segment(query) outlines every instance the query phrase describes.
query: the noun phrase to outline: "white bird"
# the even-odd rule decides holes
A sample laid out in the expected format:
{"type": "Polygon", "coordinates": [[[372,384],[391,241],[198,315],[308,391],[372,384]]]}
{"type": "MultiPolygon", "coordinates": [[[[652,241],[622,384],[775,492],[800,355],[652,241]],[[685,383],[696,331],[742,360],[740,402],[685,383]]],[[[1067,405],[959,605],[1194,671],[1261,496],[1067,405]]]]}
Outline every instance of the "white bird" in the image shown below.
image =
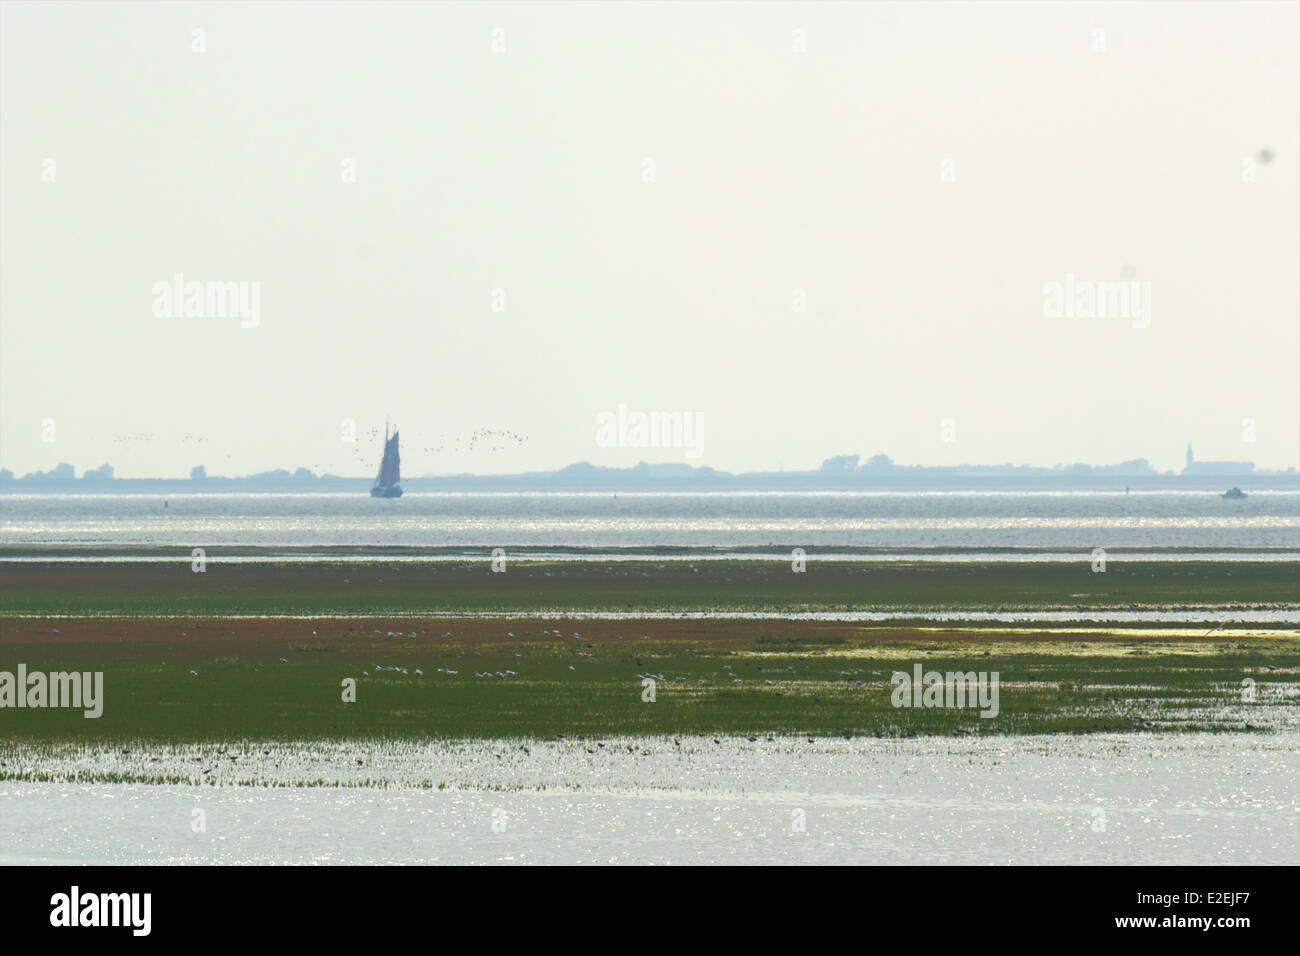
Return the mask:
{"type": "Polygon", "coordinates": [[[198,674],[197,670],[191,670],[190,673],[193,676],[197,676],[198,674]]]}

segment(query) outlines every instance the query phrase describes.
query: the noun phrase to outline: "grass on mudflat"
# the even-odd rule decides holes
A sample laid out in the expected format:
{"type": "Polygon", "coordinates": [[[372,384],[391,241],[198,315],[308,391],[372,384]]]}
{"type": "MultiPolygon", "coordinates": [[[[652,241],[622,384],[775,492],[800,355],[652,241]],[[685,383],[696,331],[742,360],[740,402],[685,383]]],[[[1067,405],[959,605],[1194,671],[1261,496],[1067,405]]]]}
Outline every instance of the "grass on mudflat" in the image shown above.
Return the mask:
{"type": "Polygon", "coordinates": [[[583,624],[572,622],[554,639],[470,644],[418,632],[388,636],[388,631],[310,641],[248,643],[190,640],[149,644],[8,642],[0,646],[0,670],[13,671],[20,660],[30,671],[104,671],[103,717],[86,720],[78,710],[0,709],[0,777],[17,772],[8,747],[54,742],[154,741],[167,743],[254,740],[481,738],[662,734],[944,735],[1203,730],[1269,730],[1296,718],[1300,644],[1295,635],[1197,643],[1157,637],[1078,645],[1076,641],[1015,643],[988,632],[954,642],[920,631],[902,640],[875,641],[869,629],[846,628],[842,636],[808,635],[792,622],[787,630],[721,646],[703,640],[659,640],[648,623],[631,636],[595,641],[569,635],[583,624]],[[911,670],[916,662],[927,670],[999,673],[999,716],[981,719],[977,710],[895,708],[891,702],[891,673],[911,670]],[[1243,702],[1241,685],[1246,677],[1256,682],[1256,702],[1243,702]],[[343,702],[343,680],[356,680],[356,702],[343,702]],[[655,702],[643,701],[645,675],[655,681],[655,702]]]}

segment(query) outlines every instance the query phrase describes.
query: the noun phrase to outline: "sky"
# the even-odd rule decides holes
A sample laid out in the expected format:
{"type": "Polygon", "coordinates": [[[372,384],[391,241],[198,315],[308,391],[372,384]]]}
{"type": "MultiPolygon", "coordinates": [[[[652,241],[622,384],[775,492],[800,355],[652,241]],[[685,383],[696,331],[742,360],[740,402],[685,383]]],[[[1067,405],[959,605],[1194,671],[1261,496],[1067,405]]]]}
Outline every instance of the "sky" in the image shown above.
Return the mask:
{"type": "Polygon", "coordinates": [[[972,4],[531,3],[0,3],[0,465],[20,474],[70,461],[80,471],[110,462],[120,477],[242,474],[285,467],[361,476],[376,472],[386,418],[401,427],[404,474],[546,470],[582,460],[612,466],[675,460],[732,471],[816,468],[829,455],[884,453],[907,464],[1113,462],[1146,456],[1159,470],[1181,468],[1188,440],[1200,459],[1244,459],[1272,469],[1300,465],[1300,8],[1296,3],[972,4]],[[610,438],[596,427],[624,413],[678,412],[694,427],[693,447],[639,447],[635,428],[610,438]],[[187,315],[185,283],[242,283],[250,311],[224,317],[204,284],[187,315]],[[1142,314],[1090,296],[1094,283],[1124,283],[1142,314]],[[182,303],[162,300],[180,274],[182,303]]]}

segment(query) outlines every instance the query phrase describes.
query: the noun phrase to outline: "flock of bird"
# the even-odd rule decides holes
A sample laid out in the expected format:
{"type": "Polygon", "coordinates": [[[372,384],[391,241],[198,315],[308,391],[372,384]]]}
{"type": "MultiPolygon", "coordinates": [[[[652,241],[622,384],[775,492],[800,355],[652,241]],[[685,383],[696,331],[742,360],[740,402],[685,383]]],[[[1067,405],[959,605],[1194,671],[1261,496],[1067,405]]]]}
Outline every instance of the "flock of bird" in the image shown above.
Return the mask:
{"type": "MultiPolygon", "coordinates": [[[[484,451],[495,453],[525,446],[530,437],[508,429],[478,428],[466,436],[440,436],[440,443],[418,449],[430,454],[449,452],[454,453],[484,451]]],[[[361,432],[362,441],[353,442],[353,458],[368,467],[375,463],[374,445],[384,439],[377,427],[361,432]]],[[[160,436],[153,432],[141,432],[133,434],[114,434],[112,441],[116,444],[157,441],[160,436]]],[[[209,437],[187,434],[178,439],[180,443],[185,445],[209,443],[209,437]]],[[[317,462],[310,465],[310,469],[317,474],[323,474],[330,464],[317,462]]],[[[232,454],[225,454],[224,459],[228,461],[232,459],[232,454]]]]}
{"type": "MultiPolygon", "coordinates": [[[[527,436],[508,429],[497,429],[481,428],[473,431],[467,437],[457,436],[439,436],[440,441],[436,444],[427,446],[413,446],[419,451],[429,454],[454,453],[485,451],[494,453],[524,446],[528,440],[527,436]]],[[[368,429],[361,434],[364,440],[353,443],[353,455],[355,461],[368,467],[374,465],[376,457],[373,446],[383,438],[378,429],[368,429]]]]}
{"type": "MultiPolygon", "coordinates": [[[[363,677],[370,677],[372,669],[376,673],[391,672],[403,675],[424,676],[422,668],[411,668],[401,665],[387,665],[372,663],[371,668],[362,672],[363,677]]],[[[475,679],[486,679],[493,678],[502,680],[519,675],[514,669],[474,671],[475,679]]],[[[736,674],[733,664],[722,664],[722,669],[733,684],[742,684],[745,680],[736,674]]],[[[848,682],[859,687],[865,686],[864,682],[855,675],[860,673],[841,670],[838,674],[848,682]]],[[[389,639],[417,639],[417,632],[404,633],[388,631],[383,635],[389,639]]],[[[665,673],[646,672],[635,674],[638,680],[652,679],[659,681],[666,681],[665,673]]],[[[542,630],[543,636],[565,637],[559,628],[542,630]]],[[[458,676],[460,670],[438,667],[435,672],[451,676],[458,676]]],[[[578,657],[590,658],[593,654],[581,649],[574,649],[578,657]]],[[[678,682],[687,680],[686,676],[676,675],[671,679],[678,682]]],[[[573,631],[570,639],[581,640],[580,632],[573,631]]],[[[774,681],[764,677],[763,684],[774,685],[774,681]]],[[[513,631],[507,631],[506,636],[510,638],[516,637],[513,631]]],[[[199,671],[192,669],[189,674],[198,677],[199,671]]],[[[763,666],[751,663],[759,671],[763,671],[763,666]]],[[[281,657],[279,663],[288,664],[288,659],[281,657]]],[[[878,676],[883,672],[872,670],[870,674],[878,676]]],[[[452,631],[446,631],[443,636],[452,637],[452,631]]],[[[570,663],[568,669],[576,672],[576,667],[570,663]]],[[[372,635],[380,635],[382,631],[372,630],[372,635]]],[[[514,656],[521,659],[522,653],[515,652],[514,656]]],[[[639,665],[643,662],[638,657],[635,662],[639,665]]],[[[1269,670],[1276,669],[1270,665],[1269,670]]]]}
{"type": "MultiPolygon", "coordinates": [[[[399,665],[385,665],[374,663],[370,666],[377,674],[386,671],[408,675],[423,676],[424,672],[421,668],[410,668],[399,665]]],[[[474,675],[476,679],[491,678],[503,679],[518,675],[514,669],[507,669],[503,671],[476,671],[474,675]]],[[[661,681],[666,679],[663,673],[646,672],[635,675],[639,680],[650,679],[661,681]]],[[[743,683],[743,679],[735,675],[732,664],[721,665],[731,678],[733,684],[743,683]]],[[[856,686],[865,686],[863,681],[853,678],[845,671],[838,672],[856,686]]],[[[459,674],[459,670],[437,667],[436,672],[454,676],[459,674]]],[[[589,653],[579,650],[576,655],[583,657],[592,657],[589,653]]],[[[686,681],[686,676],[678,675],[673,678],[674,681],[686,681]]],[[[544,634],[562,635],[558,629],[552,632],[544,630],[544,634]]],[[[199,676],[199,671],[192,668],[189,672],[191,676],[199,676]]],[[[402,637],[403,635],[390,631],[388,637],[402,637]]],[[[362,670],[362,676],[370,677],[370,670],[362,670]]],[[[764,678],[764,684],[773,685],[774,681],[764,678]]],[[[580,638],[579,632],[573,632],[573,638],[580,638]]],[[[280,658],[280,663],[287,664],[287,658],[280,658]]],[[[569,670],[576,670],[575,665],[569,665],[569,670]]],[[[413,638],[417,635],[413,632],[407,636],[413,638]]],[[[508,632],[508,636],[513,637],[513,632],[508,632]]],[[[518,652],[514,657],[523,657],[518,652]]],[[[446,632],[446,636],[451,636],[451,632],[446,632]]],[[[874,675],[881,672],[871,671],[874,675]]],[[[1269,670],[1276,669],[1270,666],[1269,670]]]]}
{"type": "MultiPolygon", "coordinates": [[[[121,444],[135,442],[151,442],[157,440],[159,436],[153,432],[141,432],[133,434],[117,434],[112,437],[113,444],[121,444]]],[[[203,444],[209,441],[208,437],[204,436],[185,434],[178,441],[183,444],[203,444]]]]}
{"type": "Polygon", "coordinates": [[[479,445],[488,442],[492,443],[486,450],[492,452],[504,451],[511,447],[521,447],[528,441],[528,437],[508,429],[496,429],[480,428],[471,432],[462,448],[462,438],[457,437],[449,444],[445,439],[441,444],[423,447],[423,451],[433,453],[448,451],[459,452],[464,451],[473,452],[477,450],[479,445]]]}

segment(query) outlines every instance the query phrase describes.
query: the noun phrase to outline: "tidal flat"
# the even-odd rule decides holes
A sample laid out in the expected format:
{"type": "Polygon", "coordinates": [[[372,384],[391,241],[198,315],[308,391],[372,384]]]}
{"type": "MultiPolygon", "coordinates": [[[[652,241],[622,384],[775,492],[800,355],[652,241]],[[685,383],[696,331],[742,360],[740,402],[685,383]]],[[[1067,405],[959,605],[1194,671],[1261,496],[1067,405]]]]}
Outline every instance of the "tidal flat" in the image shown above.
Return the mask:
{"type": "Polygon", "coordinates": [[[103,673],[102,716],[88,720],[78,708],[5,708],[0,779],[21,772],[5,757],[15,745],[189,743],[283,740],[556,739],[575,737],[683,734],[784,735],[842,738],[1128,732],[1270,732],[1293,727],[1300,712],[1300,636],[1294,629],[1223,626],[1204,629],[1016,626],[932,627],[747,620],[364,619],[117,619],[7,619],[0,631],[0,670],[103,673]],[[997,675],[998,714],[984,718],[976,707],[898,707],[893,700],[895,675],[919,666],[928,672],[997,675]]]}

